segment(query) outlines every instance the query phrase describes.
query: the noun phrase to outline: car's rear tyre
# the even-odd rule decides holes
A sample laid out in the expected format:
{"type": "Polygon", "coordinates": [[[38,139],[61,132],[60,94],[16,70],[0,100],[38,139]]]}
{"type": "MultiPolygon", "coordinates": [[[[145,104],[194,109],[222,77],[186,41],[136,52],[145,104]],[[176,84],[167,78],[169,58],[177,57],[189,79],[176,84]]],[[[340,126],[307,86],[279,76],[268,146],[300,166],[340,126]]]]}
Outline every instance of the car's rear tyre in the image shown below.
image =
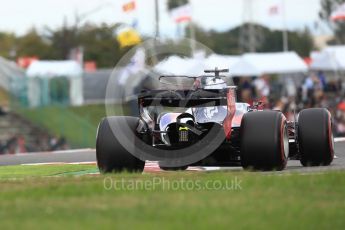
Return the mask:
{"type": "Polygon", "coordinates": [[[300,156],[301,157],[300,161],[303,166],[326,166],[331,164],[334,158],[334,143],[332,131],[332,125],[331,116],[329,112],[325,109],[305,109],[300,112],[298,122],[298,140],[300,156]]]}
{"type": "Polygon", "coordinates": [[[102,173],[121,172],[142,172],[145,166],[145,162],[137,158],[127,151],[113,133],[119,125],[120,124],[121,128],[120,132],[124,135],[129,138],[133,138],[135,135],[135,131],[137,127],[139,120],[138,118],[132,117],[118,116],[120,117],[108,117],[103,119],[99,125],[97,133],[96,146],[96,151],[97,163],[99,168],[102,173]],[[127,130],[122,130],[124,126],[127,130]]]}
{"type": "Polygon", "coordinates": [[[244,115],[241,125],[241,163],[243,168],[255,170],[277,170],[279,171],[285,169],[289,153],[289,141],[285,116],[281,112],[271,111],[261,111],[259,112],[250,112],[244,115]]]}

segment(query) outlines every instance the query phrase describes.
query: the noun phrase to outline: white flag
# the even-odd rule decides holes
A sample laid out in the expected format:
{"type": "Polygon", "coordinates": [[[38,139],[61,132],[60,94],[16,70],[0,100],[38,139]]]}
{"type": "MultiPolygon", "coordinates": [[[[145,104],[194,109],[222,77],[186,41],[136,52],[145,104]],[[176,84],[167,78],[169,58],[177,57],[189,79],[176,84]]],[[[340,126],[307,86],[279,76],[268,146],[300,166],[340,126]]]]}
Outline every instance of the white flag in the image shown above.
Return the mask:
{"type": "Polygon", "coordinates": [[[184,5],[183,5],[176,8],[171,11],[171,16],[176,23],[188,22],[191,21],[192,17],[191,18],[192,13],[191,6],[188,4],[184,5]]]}
{"type": "Polygon", "coordinates": [[[268,15],[271,16],[275,16],[279,14],[280,14],[280,7],[277,3],[277,5],[270,6],[270,8],[268,10],[268,15]]]}
{"type": "Polygon", "coordinates": [[[336,10],[332,12],[330,19],[333,21],[344,21],[345,19],[345,3],[343,3],[343,4],[339,6],[336,10]]]}

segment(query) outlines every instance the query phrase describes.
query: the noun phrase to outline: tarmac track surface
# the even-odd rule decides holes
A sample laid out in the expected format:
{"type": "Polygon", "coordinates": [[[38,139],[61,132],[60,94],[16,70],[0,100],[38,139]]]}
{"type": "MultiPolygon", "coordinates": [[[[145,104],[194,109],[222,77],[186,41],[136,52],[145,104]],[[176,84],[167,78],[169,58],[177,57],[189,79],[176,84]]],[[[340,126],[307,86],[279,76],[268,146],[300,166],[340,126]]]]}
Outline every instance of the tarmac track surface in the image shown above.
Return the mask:
{"type": "MultiPolygon", "coordinates": [[[[34,165],[45,164],[95,164],[96,160],[95,151],[94,149],[82,149],[78,150],[60,151],[55,152],[51,152],[33,153],[27,154],[5,155],[0,156],[0,166],[19,165],[26,165],[30,164],[34,165]]],[[[336,139],[335,150],[336,160],[335,158],[331,166],[323,167],[302,167],[299,161],[291,160],[288,163],[287,169],[283,172],[318,172],[334,170],[345,170],[345,139],[336,139]]],[[[191,167],[187,170],[196,171],[228,170],[236,170],[234,171],[242,170],[242,168],[238,167],[191,167]]],[[[160,171],[157,163],[151,162],[147,162],[145,168],[145,172],[153,172],[160,171]]]]}

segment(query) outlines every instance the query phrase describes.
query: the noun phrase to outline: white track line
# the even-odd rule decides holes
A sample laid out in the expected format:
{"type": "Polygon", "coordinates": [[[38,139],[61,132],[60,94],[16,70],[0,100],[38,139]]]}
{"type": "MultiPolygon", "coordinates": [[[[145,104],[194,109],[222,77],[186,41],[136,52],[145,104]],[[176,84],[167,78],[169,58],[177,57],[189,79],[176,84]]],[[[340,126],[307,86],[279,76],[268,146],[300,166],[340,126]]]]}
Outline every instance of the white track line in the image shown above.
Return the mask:
{"type": "Polygon", "coordinates": [[[20,164],[23,166],[36,166],[53,165],[95,165],[98,163],[94,162],[75,162],[71,163],[61,162],[49,162],[47,163],[40,163],[24,164],[20,164]]]}
{"type": "Polygon", "coordinates": [[[339,142],[345,142],[345,137],[340,137],[342,138],[334,138],[334,142],[338,143],[339,142]]]}
{"type": "MultiPolygon", "coordinates": [[[[26,164],[22,164],[22,166],[45,166],[52,165],[50,166],[65,165],[97,165],[97,163],[95,162],[76,162],[72,163],[58,162],[49,162],[47,163],[40,163],[26,164]]],[[[144,172],[148,173],[157,172],[163,172],[163,170],[161,170],[158,164],[158,162],[151,162],[147,161],[145,165],[144,172]]],[[[212,169],[209,167],[210,168],[196,167],[190,167],[186,170],[189,171],[211,171],[219,169],[216,167],[212,169]]]]}
{"type": "MultiPolygon", "coordinates": [[[[97,162],[75,162],[71,163],[59,162],[50,162],[48,163],[39,163],[27,164],[23,164],[21,165],[28,166],[33,166],[52,165],[97,165],[97,162]]],[[[146,161],[144,172],[161,172],[164,171],[160,169],[159,166],[157,162],[152,162],[148,161],[147,163],[146,161]]],[[[219,167],[190,167],[186,170],[191,171],[216,171],[222,169],[219,167]]],[[[52,152],[46,152],[49,153],[57,154],[62,153],[76,153],[86,151],[92,151],[95,149],[79,149],[77,150],[58,151],[52,152]]],[[[345,142],[345,137],[341,137],[339,138],[334,138],[334,142],[337,143],[341,142],[345,142]]],[[[15,154],[18,156],[23,155],[23,156],[27,156],[29,154],[15,154]]],[[[334,158],[336,159],[339,157],[335,156],[334,158]]]]}
{"type": "Polygon", "coordinates": [[[37,154],[69,154],[78,153],[82,152],[95,151],[95,149],[87,148],[85,149],[80,149],[64,150],[55,151],[47,152],[49,151],[45,152],[38,152],[22,153],[15,154],[12,156],[25,156],[37,154]]]}
{"type": "MultiPolygon", "coordinates": [[[[334,142],[337,143],[341,142],[345,142],[345,137],[341,137],[339,138],[334,138],[334,142]]],[[[296,141],[294,139],[290,139],[289,142],[292,143],[296,141]]]]}

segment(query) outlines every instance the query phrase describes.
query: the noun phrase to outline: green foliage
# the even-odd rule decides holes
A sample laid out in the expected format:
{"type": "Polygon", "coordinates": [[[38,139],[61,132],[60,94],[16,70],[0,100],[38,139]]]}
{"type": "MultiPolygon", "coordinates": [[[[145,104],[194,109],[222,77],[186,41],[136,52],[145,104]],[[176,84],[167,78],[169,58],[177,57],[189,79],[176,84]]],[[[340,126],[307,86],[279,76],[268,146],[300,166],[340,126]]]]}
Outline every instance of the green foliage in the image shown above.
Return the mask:
{"type": "Polygon", "coordinates": [[[17,38],[16,41],[16,45],[17,55],[18,57],[25,56],[37,56],[42,59],[47,59],[52,58],[53,47],[51,46],[49,41],[45,40],[44,39],[41,35],[39,35],[37,31],[33,27],[29,32],[22,36],[17,38]]]}
{"type": "Polygon", "coordinates": [[[81,31],[78,39],[80,43],[84,48],[85,56],[85,60],[96,60],[99,67],[113,67],[123,54],[123,50],[120,49],[115,35],[115,31],[118,25],[112,25],[102,24],[101,26],[89,25],[85,25],[81,31]]]}
{"type": "Polygon", "coordinates": [[[345,21],[331,22],[330,17],[332,13],[336,8],[338,6],[341,4],[345,3],[345,0],[322,0],[321,3],[321,9],[319,13],[319,17],[325,22],[334,33],[335,37],[332,41],[329,42],[332,44],[345,44],[345,21]]]}
{"type": "Polygon", "coordinates": [[[16,39],[14,34],[10,33],[0,32],[0,56],[7,58],[11,58],[10,55],[11,51],[15,49],[15,39],[16,39]]]}
{"type": "Polygon", "coordinates": [[[116,38],[115,31],[118,28],[119,24],[112,25],[108,25],[104,23],[102,25],[98,26],[91,24],[86,24],[81,27],[77,29],[73,27],[69,27],[65,26],[58,30],[52,31],[49,37],[52,43],[52,47],[55,51],[54,57],[60,59],[64,59],[68,58],[71,50],[76,47],[80,46],[84,48],[84,60],[90,60],[95,61],[99,67],[113,67],[123,54],[122,50],[120,50],[119,45],[116,38]]]}
{"type": "Polygon", "coordinates": [[[16,57],[29,56],[36,56],[40,59],[62,60],[70,58],[69,57],[71,50],[77,47],[84,47],[84,60],[95,61],[99,67],[113,67],[122,56],[126,50],[121,50],[117,41],[115,32],[119,25],[117,24],[112,25],[104,24],[100,25],[86,24],[78,28],[72,27],[65,25],[61,28],[54,30],[46,29],[44,35],[39,34],[34,28],[27,32],[25,35],[17,37],[13,34],[9,33],[0,33],[0,56],[2,56],[10,59],[15,58],[10,55],[12,51],[16,51],[16,57]]]}
{"type": "MultiPolygon", "coordinates": [[[[204,31],[200,26],[195,25],[196,37],[197,40],[213,50],[215,52],[219,54],[241,54],[239,47],[239,40],[241,27],[237,27],[223,32],[211,31],[204,31]]],[[[277,52],[283,50],[283,44],[282,31],[276,30],[270,30],[269,28],[259,25],[255,25],[262,35],[260,44],[258,45],[257,52],[277,52]]],[[[308,56],[314,47],[312,35],[308,29],[303,30],[305,31],[288,31],[289,39],[289,44],[290,50],[296,51],[299,55],[304,56],[308,56]]]]}
{"type": "MultiPolygon", "coordinates": [[[[293,31],[295,32],[289,31],[288,34],[288,38],[289,50],[292,50],[297,52],[300,56],[305,57],[309,56],[314,47],[313,39],[311,34],[309,30],[305,29],[304,31],[293,31]]],[[[283,38],[282,37],[282,31],[279,31],[276,30],[272,31],[267,31],[264,36],[266,36],[262,45],[259,49],[259,52],[273,52],[282,51],[283,38]]]]}
{"type": "Polygon", "coordinates": [[[167,5],[168,5],[168,9],[169,11],[173,10],[173,9],[183,5],[185,5],[189,3],[189,0],[168,0],[167,5]]]}
{"type": "MultiPolygon", "coordinates": [[[[109,68],[114,66],[131,47],[124,49],[120,49],[116,36],[116,30],[121,25],[117,24],[110,25],[108,24],[97,25],[91,24],[85,24],[79,27],[63,25],[63,27],[53,30],[46,29],[43,36],[33,29],[26,34],[17,38],[14,34],[6,33],[0,33],[0,55],[9,58],[12,50],[17,50],[17,57],[24,56],[37,56],[41,59],[49,59],[56,60],[67,59],[72,49],[79,47],[84,47],[84,60],[89,61],[95,61],[100,68],[105,67],[109,68]]],[[[240,54],[239,41],[241,26],[229,30],[220,32],[212,30],[207,31],[197,25],[194,25],[196,37],[197,40],[210,48],[215,52],[221,54],[240,54]]],[[[260,32],[261,38],[257,48],[257,52],[263,52],[282,51],[282,32],[276,30],[272,31],[269,29],[260,25],[254,25],[260,32]]],[[[302,31],[289,31],[289,44],[290,50],[294,50],[303,56],[308,56],[313,47],[313,40],[310,32],[306,29],[302,31]]],[[[189,26],[185,34],[190,34],[189,26]]],[[[168,41],[176,44],[180,41],[168,41]]],[[[345,33],[340,31],[338,33],[345,33]]]]}
{"type": "MultiPolygon", "coordinates": [[[[313,37],[309,30],[307,28],[303,31],[291,32],[289,32],[289,46],[290,50],[294,50],[300,55],[303,57],[308,57],[313,49],[314,49],[314,42],[313,37]]],[[[281,36],[281,31],[280,34],[281,36]]]]}
{"type": "Polygon", "coordinates": [[[77,33],[80,31],[73,27],[67,27],[65,24],[63,27],[53,31],[48,31],[49,33],[48,38],[51,42],[51,45],[54,51],[52,54],[53,58],[50,59],[66,59],[69,57],[70,51],[74,48],[76,48],[78,44],[77,39],[77,33]]]}

